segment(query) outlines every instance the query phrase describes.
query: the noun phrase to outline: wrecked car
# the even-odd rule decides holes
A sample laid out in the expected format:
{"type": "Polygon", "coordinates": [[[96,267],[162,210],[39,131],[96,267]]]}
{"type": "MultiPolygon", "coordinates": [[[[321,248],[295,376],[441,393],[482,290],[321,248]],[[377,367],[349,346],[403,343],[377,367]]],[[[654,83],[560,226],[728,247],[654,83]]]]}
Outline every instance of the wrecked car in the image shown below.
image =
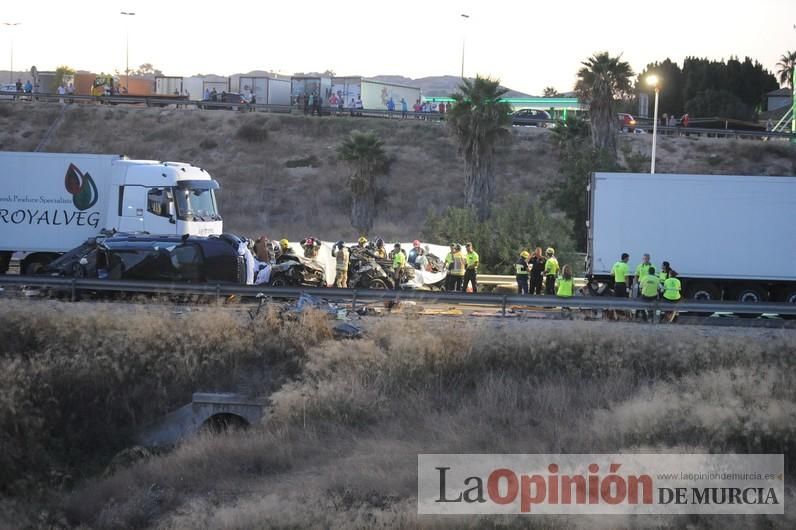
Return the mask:
{"type": "Polygon", "coordinates": [[[253,283],[253,260],[244,239],[232,234],[206,236],[163,236],[135,233],[118,233],[89,239],[82,245],[66,253],[43,268],[40,273],[56,276],[118,280],[133,280],[190,283],[230,283],[243,285],[253,283]]]}

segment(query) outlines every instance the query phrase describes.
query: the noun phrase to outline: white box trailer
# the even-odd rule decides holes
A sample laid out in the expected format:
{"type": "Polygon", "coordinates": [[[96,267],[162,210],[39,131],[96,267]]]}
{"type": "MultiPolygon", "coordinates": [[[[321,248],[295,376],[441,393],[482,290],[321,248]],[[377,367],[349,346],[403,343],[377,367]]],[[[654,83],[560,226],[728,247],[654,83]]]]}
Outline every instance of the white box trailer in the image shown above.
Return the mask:
{"type": "Polygon", "coordinates": [[[355,76],[353,77],[335,77],[332,81],[332,91],[338,98],[342,98],[346,107],[350,106],[351,100],[362,99],[363,109],[386,110],[388,100],[392,97],[397,111],[401,110],[400,102],[402,98],[406,101],[408,110],[411,110],[416,101],[421,99],[421,92],[419,88],[372,80],[355,76]]]}
{"type": "Polygon", "coordinates": [[[183,77],[171,76],[155,76],[155,94],[160,95],[184,95],[184,90],[183,77]]]}
{"type": "Polygon", "coordinates": [[[624,252],[629,253],[632,272],[644,253],[651,254],[653,265],[659,270],[662,261],[668,261],[680,277],[685,297],[704,300],[721,299],[744,301],[785,301],[796,304],[796,177],[716,175],[609,173],[594,173],[589,188],[588,241],[586,271],[600,281],[610,281],[611,268],[624,252]]]}
{"type": "Polygon", "coordinates": [[[200,235],[221,234],[223,225],[217,210],[214,190],[220,187],[205,170],[184,163],[132,160],[118,155],[0,152],[0,273],[6,272],[12,253],[20,252],[22,273],[32,273],[62,253],[75,247],[104,230],[114,230],[122,232],[145,232],[162,235],[200,235]]]}
{"type": "Polygon", "coordinates": [[[265,76],[242,76],[238,78],[238,93],[246,95],[249,90],[255,94],[257,104],[281,105],[290,106],[290,98],[291,82],[286,79],[283,80],[265,76]]]}
{"type": "Polygon", "coordinates": [[[416,101],[421,99],[421,90],[418,88],[364,79],[361,79],[361,95],[364,109],[377,109],[382,110],[386,109],[388,100],[392,97],[397,111],[401,111],[401,106],[400,102],[402,98],[406,101],[408,109],[412,109],[416,101]]]}

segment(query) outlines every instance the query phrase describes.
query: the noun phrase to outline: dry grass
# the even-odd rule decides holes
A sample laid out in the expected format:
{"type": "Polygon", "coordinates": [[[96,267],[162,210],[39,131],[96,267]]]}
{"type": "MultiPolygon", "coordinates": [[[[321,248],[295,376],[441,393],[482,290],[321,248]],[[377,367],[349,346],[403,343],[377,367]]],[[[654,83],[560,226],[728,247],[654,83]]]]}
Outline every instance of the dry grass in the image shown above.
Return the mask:
{"type": "MultiPolygon", "coordinates": [[[[189,161],[206,168],[223,184],[219,199],[227,230],[248,235],[265,233],[271,237],[297,239],[312,235],[331,240],[358,236],[349,224],[344,188],[347,169],[336,161],[335,146],[354,129],[371,129],[386,140],[387,154],[394,159],[389,176],[380,180],[384,199],[379,206],[379,215],[373,233],[388,238],[410,238],[420,233],[429,210],[441,211],[447,206],[463,205],[463,168],[454,143],[443,123],[342,117],[312,117],[184,109],[151,109],[77,104],[70,108],[45,149],[52,152],[117,153],[148,159],[189,161]],[[317,162],[298,168],[289,167],[294,161],[312,159],[317,162]]],[[[795,174],[796,164],[792,150],[778,142],[738,141],[685,137],[661,137],[657,164],[660,172],[763,174],[795,174]]],[[[558,160],[550,142],[550,131],[531,128],[514,128],[508,142],[497,149],[497,200],[500,205],[519,192],[537,195],[558,177],[558,160]]],[[[56,104],[0,105],[0,150],[33,150],[61,108],[56,104]]],[[[624,135],[621,139],[641,155],[649,154],[651,135],[624,135]]]]}
{"type": "Polygon", "coordinates": [[[273,309],[253,321],[245,314],[208,308],[176,313],[167,306],[97,305],[85,306],[49,302],[33,304],[6,302],[0,308],[0,447],[0,492],[23,494],[44,485],[69,486],[77,478],[95,473],[115,451],[127,444],[134,429],[168,411],[189,402],[191,393],[200,389],[229,391],[246,385],[263,392],[300,372],[307,347],[332,336],[326,318],[311,311],[287,320],[273,309]]]}
{"type": "MultiPolygon", "coordinates": [[[[373,325],[366,340],[323,343],[304,349],[300,375],[272,395],[272,410],[265,425],[247,432],[191,440],[168,455],[158,456],[107,478],[88,481],[64,500],[60,517],[95,528],[332,528],[473,528],[536,525],[540,527],[582,525],[584,520],[567,517],[526,520],[492,518],[458,519],[419,518],[415,513],[416,455],[421,452],[516,453],[608,453],[628,450],[755,451],[784,452],[791,474],[796,451],[796,400],[789,383],[796,374],[795,350],[792,332],[772,332],[763,340],[734,336],[706,335],[697,330],[586,323],[539,323],[506,327],[426,320],[387,320],[373,325]]],[[[677,519],[658,518],[645,520],[601,519],[596,526],[673,526],[677,519]]],[[[690,525],[731,528],[749,527],[749,521],[713,517],[689,520],[690,525]]],[[[754,519],[753,526],[781,525],[795,522],[792,508],[785,518],[754,519]]],[[[285,327],[285,334],[299,333],[301,329],[285,327]]]]}

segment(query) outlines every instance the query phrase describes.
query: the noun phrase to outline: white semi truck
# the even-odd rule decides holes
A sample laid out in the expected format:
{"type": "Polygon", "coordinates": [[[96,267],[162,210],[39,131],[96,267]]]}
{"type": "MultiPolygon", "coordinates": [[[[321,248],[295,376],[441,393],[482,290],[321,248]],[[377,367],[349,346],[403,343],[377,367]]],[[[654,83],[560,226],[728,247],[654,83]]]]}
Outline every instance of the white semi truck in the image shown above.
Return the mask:
{"type": "Polygon", "coordinates": [[[609,282],[611,269],[625,251],[630,254],[631,273],[645,252],[651,255],[653,264],[659,272],[662,261],[669,261],[681,280],[684,298],[703,300],[730,300],[744,302],[770,301],[796,303],[796,177],[668,174],[594,173],[589,186],[588,236],[586,270],[596,281],[609,282]]]}
{"type": "Polygon", "coordinates": [[[222,219],[219,214],[214,193],[219,184],[204,170],[186,163],[132,160],[119,155],[1,152],[0,157],[0,273],[6,272],[12,255],[18,253],[21,274],[32,274],[62,253],[75,247],[104,230],[127,232],[145,232],[162,235],[209,235],[222,233],[222,219]]]}

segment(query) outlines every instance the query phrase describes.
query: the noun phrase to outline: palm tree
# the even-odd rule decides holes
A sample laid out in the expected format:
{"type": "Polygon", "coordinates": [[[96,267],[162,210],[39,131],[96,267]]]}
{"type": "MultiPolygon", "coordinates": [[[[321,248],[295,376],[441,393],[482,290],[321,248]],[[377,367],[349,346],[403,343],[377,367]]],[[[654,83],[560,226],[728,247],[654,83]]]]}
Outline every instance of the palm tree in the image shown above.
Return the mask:
{"type": "Polygon", "coordinates": [[[465,201],[467,206],[474,209],[479,220],[483,221],[489,216],[491,203],[494,194],[495,178],[493,165],[495,145],[499,138],[508,135],[507,126],[510,122],[510,105],[500,99],[508,91],[500,86],[498,80],[476,76],[476,79],[463,79],[456,93],[452,95],[454,103],[447,117],[448,123],[459,143],[459,152],[463,156],[465,167],[465,201]]]}
{"type": "Polygon", "coordinates": [[[362,132],[354,130],[338,147],[337,151],[339,159],[345,161],[350,165],[352,172],[347,181],[347,185],[352,194],[351,217],[351,224],[362,234],[367,234],[372,228],[375,215],[376,185],[376,176],[387,173],[388,167],[388,159],[384,149],[384,143],[374,132],[362,132]]]}
{"type": "Polygon", "coordinates": [[[556,97],[560,95],[555,87],[550,86],[543,88],[543,97],[556,97]]]}
{"type": "Polygon", "coordinates": [[[794,66],[796,63],[796,51],[789,51],[782,55],[778,63],[777,62],[779,80],[780,84],[793,89],[794,66]]]}
{"type": "Polygon", "coordinates": [[[582,101],[588,101],[590,105],[590,118],[593,147],[606,151],[615,158],[616,154],[616,140],[617,118],[615,105],[617,98],[621,98],[628,93],[631,87],[632,69],[627,62],[621,61],[621,57],[611,57],[606,51],[595,54],[586,61],[582,62],[583,67],[578,71],[578,80],[575,85],[575,89],[582,101]]]}

